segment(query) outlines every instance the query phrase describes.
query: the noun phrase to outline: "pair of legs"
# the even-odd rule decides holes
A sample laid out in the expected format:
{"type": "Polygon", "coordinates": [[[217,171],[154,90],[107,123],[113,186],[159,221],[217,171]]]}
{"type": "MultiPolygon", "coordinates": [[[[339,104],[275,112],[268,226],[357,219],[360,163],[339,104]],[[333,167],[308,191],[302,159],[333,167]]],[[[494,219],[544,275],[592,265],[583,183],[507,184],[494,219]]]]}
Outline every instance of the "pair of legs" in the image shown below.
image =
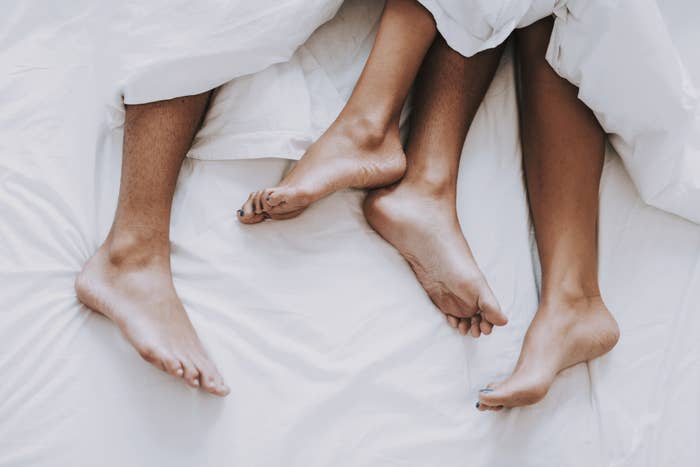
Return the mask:
{"type": "MultiPolygon", "coordinates": [[[[238,214],[244,224],[299,215],[309,204],[337,190],[348,187],[374,189],[365,200],[365,214],[370,224],[407,259],[432,300],[462,334],[490,333],[493,326],[507,322],[475,262],[457,221],[455,198],[459,159],[466,133],[497,67],[502,49],[489,50],[470,58],[462,58],[439,39],[431,15],[414,0],[388,0],[373,50],[349,102],[336,121],[277,187],[252,193],[238,214]],[[410,138],[404,156],[398,137],[398,117],[413,80],[417,80],[410,138]]],[[[578,100],[576,88],[555,74],[544,58],[551,31],[552,19],[545,19],[516,33],[522,145],[527,187],[542,267],[541,303],[524,340],[522,352],[512,377],[482,389],[477,407],[484,410],[532,404],[543,398],[559,370],[604,354],[614,346],[619,336],[617,325],[600,297],[597,275],[597,238],[598,194],[606,137],[590,110],[578,100]]]]}

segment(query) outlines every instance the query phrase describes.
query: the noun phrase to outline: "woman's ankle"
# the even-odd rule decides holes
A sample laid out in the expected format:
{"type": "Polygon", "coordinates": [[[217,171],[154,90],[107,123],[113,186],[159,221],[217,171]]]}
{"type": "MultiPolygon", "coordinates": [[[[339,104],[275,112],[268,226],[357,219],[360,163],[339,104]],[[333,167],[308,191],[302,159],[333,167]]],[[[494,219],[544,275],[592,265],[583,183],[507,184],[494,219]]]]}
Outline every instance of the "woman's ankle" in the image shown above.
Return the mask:
{"type": "Polygon", "coordinates": [[[593,280],[587,281],[572,281],[563,280],[559,281],[549,281],[543,283],[542,291],[540,301],[544,305],[575,305],[584,302],[602,301],[601,294],[597,281],[593,280]]]}
{"type": "Polygon", "coordinates": [[[388,137],[399,137],[399,130],[398,119],[393,119],[392,117],[378,114],[344,111],[333,124],[330,130],[335,130],[340,132],[357,144],[366,147],[377,147],[384,143],[388,137]]]}

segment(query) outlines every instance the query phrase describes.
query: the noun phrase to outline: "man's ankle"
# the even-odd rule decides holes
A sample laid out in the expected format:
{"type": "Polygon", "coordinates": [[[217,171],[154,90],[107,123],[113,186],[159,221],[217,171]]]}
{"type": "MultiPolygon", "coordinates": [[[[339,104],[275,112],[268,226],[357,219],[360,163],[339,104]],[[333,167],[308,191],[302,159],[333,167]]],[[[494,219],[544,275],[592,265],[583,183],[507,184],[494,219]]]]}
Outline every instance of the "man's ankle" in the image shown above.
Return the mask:
{"type": "Polygon", "coordinates": [[[169,233],[148,229],[112,229],[104,244],[111,263],[116,266],[139,266],[162,263],[168,266],[170,259],[170,246],[169,233]]]}

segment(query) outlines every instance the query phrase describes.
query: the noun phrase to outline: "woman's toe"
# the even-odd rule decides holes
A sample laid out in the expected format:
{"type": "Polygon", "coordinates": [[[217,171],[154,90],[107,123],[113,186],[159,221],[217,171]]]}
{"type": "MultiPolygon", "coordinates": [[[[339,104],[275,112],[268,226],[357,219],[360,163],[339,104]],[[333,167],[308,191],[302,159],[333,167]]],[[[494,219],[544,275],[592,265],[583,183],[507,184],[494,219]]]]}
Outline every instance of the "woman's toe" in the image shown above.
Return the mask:
{"type": "Polygon", "coordinates": [[[499,385],[494,384],[490,384],[487,386],[479,390],[479,402],[487,407],[497,408],[498,407],[503,407],[503,391],[499,389],[499,385]]]}
{"type": "Polygon", "coordinates": [[[275,187],[263,191],[262,198],[263,203],[265,204],[267,208],[272,208],[282,205],[286,200],[286,189],[279,187],[275,187]]]}
{"type": "Polygon", "coordinates": [[[263,196],[264,190],[256,192],[251,195],[252,199],[252,203],[253,211],[256,215],[262,214],[266,211],[263,205],[263,196]]]}
{"type": "Polygon", "coordinates": [[[255,192],[250,194],[248,198],[240,210],[237,212],[239,221],[246,224],[254,224],[263,221],[266,217],[264,213],[256,213],[256,194],[259,192],[255,192]]]}

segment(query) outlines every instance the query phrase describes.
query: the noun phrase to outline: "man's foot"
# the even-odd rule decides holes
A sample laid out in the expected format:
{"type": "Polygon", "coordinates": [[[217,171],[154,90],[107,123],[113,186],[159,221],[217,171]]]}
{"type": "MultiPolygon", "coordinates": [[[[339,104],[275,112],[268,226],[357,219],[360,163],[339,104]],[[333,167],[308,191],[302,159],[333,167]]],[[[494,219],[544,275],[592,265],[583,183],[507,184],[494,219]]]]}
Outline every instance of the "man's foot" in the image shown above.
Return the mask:
{"type": "Polygon", "coordinates": [[[168,256],[156,255],[150,256],[132,244],[125,248],[115,249],[109,239],[86,264],[76,280],[75,287],[79,300],[88,307],[104,315],[117,324],[123,334],[145,360],[176,377],[182,377],[191,387],[199,387],[215,395],[226,396],[229,390],[218,371],[205,352],[180,300],[177,295],[172,282],[168,256]]]}
{"type": "MultiPolygon", "coordinates": [[[[373,191],[367,197],[364,204],[364,212],[369,223],[381,236],[398,250],[411,266],[421,284],[437,307],[445,314],[453,327],[458,327],[458,319],[472,317],[470,324],[472,334],[477,338],[481,333],[490,334],[493,325],[506,325],[507,319],[501,311],[496,299],[476,263],[463,234],[457,218],[454,196],[405,180],[392,187],[373,191]]],[[[465,335],[470,329],[463,326],[458,329],[465,335]]]]}
{"type": "Polygon", "coordinates": [[[519,359],[514,373],[505,381],[490,385],[480,391],[477,407],[481,410],[497,409],[529,405],[537,402],[544,398],[556,376],[560,371],[571,366],[594,359],[610,351],[616,344],[619,338],[619,329],[615,320],[599,296],[561,300],[543,301],[538,310],[526,334],[519,359]]]}
{"type": "Polygon", "coordinates": [[[389,185],[403,176],[406,165],[405,158],[397,127],[387,131],[374,129],[367,121],[360,120],[356,123],[348,123],[344,121],[337,121],[310,147],[302,158],[278,186],[253,193],[238,212],[239,221],[249,224],[260,222],[267,218],[278,219],[286,219],[297,216],[312,203],[334,192],[347,188],[367,189],[389,185]]]}

